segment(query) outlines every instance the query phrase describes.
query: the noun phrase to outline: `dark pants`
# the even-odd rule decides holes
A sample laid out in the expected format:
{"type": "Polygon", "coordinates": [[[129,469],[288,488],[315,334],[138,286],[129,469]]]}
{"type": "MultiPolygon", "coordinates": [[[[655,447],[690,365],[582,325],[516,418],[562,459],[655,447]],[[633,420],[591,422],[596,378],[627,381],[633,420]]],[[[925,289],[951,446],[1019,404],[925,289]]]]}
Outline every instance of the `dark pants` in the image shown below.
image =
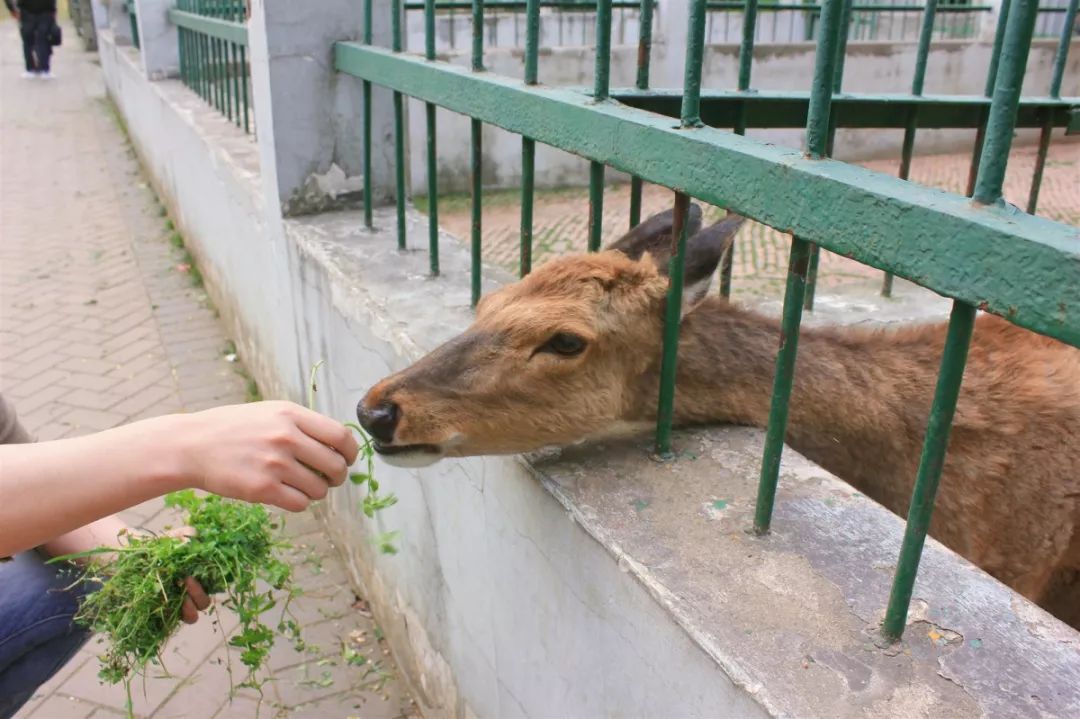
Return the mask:
{"type": "Polygon", "coordinates": [[[78,571],[65,564],[47,565],[37,552],[29,551],[16,555],[12,560],[0,562],[0,719],[10,719],[38,688],[64,666],[89,638],[90,633],[72,621],[78,605],[81,590],[68,588],[78,576],[78,571]]]}
{"type": "Polygon", "coordinates": [[[51,33],[55,20],[53,13],[36,13],[22,12],[20,26],[26,71],[48,72],[50,68],[50,61],[52,52],[51,33]]]}

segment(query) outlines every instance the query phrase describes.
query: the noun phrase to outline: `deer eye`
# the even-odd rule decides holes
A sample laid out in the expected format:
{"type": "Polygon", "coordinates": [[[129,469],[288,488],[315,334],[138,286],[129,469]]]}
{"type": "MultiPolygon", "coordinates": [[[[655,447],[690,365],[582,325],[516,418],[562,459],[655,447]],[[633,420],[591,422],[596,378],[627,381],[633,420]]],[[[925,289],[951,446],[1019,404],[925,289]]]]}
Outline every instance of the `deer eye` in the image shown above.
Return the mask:
{"type": "Polygon", "coordinates": [[[576,335],[568,333],[557,333],[536,351],[553,353],[565,357],[571,357],[576,356],[582,353],[586,346],[586,341],[582,338],[576,335]]]}

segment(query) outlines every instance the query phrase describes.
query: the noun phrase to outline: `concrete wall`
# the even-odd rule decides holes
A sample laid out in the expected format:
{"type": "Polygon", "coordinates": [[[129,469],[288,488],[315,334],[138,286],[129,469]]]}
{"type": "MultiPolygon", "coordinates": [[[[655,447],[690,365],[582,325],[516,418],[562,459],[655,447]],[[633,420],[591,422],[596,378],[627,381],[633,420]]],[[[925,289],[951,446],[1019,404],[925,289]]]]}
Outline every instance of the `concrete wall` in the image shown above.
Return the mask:
{"type": "MultiPolygon", "coordinates": [[[[850,92],[909,93],[916,49],[915,43],[852,42],[848,46],[843,89],[850,92]]],[[[940,41],[933,44],[928,63],[925,94],[982,95],[992,45],[983,41],[940,41]]],[[[764,90],[807,90],[814,63],[815,46],[810,42],[781,45],[757,45],[751,86],[764,90]]],[[[469,188],[469,119],[447,111],[438,113],[439,183],[444,192],[467,192],[469,188]]],[[[488,125],[484,131],[484,185],[493,188],[511,188],[520,185],[520,138],[488,125]]],[[[594,54],[592,48],[573,47],[545,50],[540,59],[540,81],[547,84],[592,87],[594,54]]],[[[903,133],[874,130],[840,130],[836,140],[836,157],[847,161],[899,156],[903,133]]],[[[537,186],[548,187],[588,184],[588,162],[550,147],[538,146],[535,165],[537,186]]],[[[707,46],[703,71],[703,88],[726,89],[737,87],[738,45],[707,46]]],[[[1035,40],[1032,47],[1024,87],[1024,95],[1045,96],[1048,90],[1056,41],[1035,40]]],[[[974,130],[922,130],[917,135],[915,154],[972,151],[974,130]]],[[[652,66],[655,87],[681,86],[682,50],[662,41],[654,46],[652,66]]],[[[612,86],[633,86],[637,47],[615,47],[612,59],[612,86]]],[[[487,51],[484,64],[499,74],[522,77],[523,67],[520,50],[503,48],[487,51]]],[[[1073,41],[1061,95],[1080,96],[1080,39],[1073,41]]],[[[802,146],[803,130],[748,131],[749,135],[775,144],[797,148],[802,146]]],[[[427,195],[426,156],[422,150],[411,154],[411,189],[415,195],[427,195]]],[[[421,104],[413,102],[409,116],[411,147],[425,147],[426,123],[421,104]]],[[[1018,143],[1037,141],[1038,130],[1020,130],[1018,143]]],[[[453,63],[469,66],[468,52],[448,56],[453,63]]],[[[609,180],[620,176],[609,170],[609,180]]]]}

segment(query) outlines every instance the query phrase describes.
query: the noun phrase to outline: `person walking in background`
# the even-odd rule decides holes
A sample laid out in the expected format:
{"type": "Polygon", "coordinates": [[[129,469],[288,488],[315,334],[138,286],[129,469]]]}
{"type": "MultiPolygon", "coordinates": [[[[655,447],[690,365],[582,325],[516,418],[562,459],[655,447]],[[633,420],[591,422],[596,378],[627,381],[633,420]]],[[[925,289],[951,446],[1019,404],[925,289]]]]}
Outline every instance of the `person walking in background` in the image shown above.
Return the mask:
{"type": "Polygon", "coordinates": [[[24,78],[36,77],[53,78],[50,65],[54,34],[57,27],[56,20],[57,5],[56,0],[3,0],[9,11],[19,22],[25,62],[24,78]]]}

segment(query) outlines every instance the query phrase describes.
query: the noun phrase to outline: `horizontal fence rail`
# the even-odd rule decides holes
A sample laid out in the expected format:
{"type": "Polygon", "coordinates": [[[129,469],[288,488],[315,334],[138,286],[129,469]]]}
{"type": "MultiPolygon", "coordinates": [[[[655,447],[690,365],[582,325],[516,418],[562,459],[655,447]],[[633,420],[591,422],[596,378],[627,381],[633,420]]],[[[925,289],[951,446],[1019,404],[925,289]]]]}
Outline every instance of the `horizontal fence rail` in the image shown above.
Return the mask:
{"type": "Polygon", "coordinates": [[[177,7],[169,9],[169,19],[178,29],[180,68],[181,78],[185,85],[197,93],[223,115],[247,133],[251,132],[251,102],[250,71],[247,52],[248,38],[245,3],[237,0],[179,0],[177,7]]]}
{"type": "MultiPolygon", "coordinates": [[[[832,100],[833,124],[841,128],[904,128],[908,125],[907,115],[914,113],[917,128],[977,128],[991,104],[991,98],[978,96],[845,93],[832,100]]],[[[735,127],[740,118],[750,126],[759,129],[801,128],[806,124],[809,107],[809,92],[759,90],[755,91],[712,91],[703,93],[701,100],[701,120],[707,125],[724,128],[735,127]]],[[[1080,132],[1080,98],[1029,97],[1020,101],[1016,128],[1040,128],[1048,121],[1054,128],[1065,128],[1071,132],[1080,132]]],[[[615,88],[611,97],[629,106],[678,118],[681,99],[679,91],[639,91],[627,88],[615,88]]]]}
{"type": "MultiPolygon", "coordinates": [[[[364,155],[371,156],[369,85],[377,84],[393,90],[396,110],[398,245],[406,247],[402,97],[426,103],[429,136],[433,135],[438,108],[470,117],[473,177],[472,282],[474,305],[480,291],[482,126],[487,123],[522,137],[521,273],[531,270],[534,153],[537,142],[575,154],[590,162],[588,249],[598,250],[607,166],[631,175],[630,225],[639,222],[643,181],[674,190],[673,247],[657,410],[656,452],[670,458],[682,278],[690,197],[721,207],[792,235],[781,335],[754,524],[761,535],[770,530],[803,310],[811,309],[818,252],[825,249],[887,272],[886,295],[894,274],[955,300],[883,633],[892,640],[902,635],[944,459],[977,309],[996,314],[1020,326],[1080,347],[1080,229],[1029,214],[1002,201],[1002,186],[1014,130],[1019,127],[1042,128],[1042,138],[1029,208],[1032,212],[1052,130],[1080,131],[1080,100],[1059,95],[1078,1],[1068,0],[1047,96],[1020,98],[1020,90],[1039,11],[1035,0],[1005,0],[995,37],[985,97],[941,97],[922,94],[937,13],[946,9],[935,0],[919,7],[918,46],[910,95],[843,94],[845,49],[860,7],[849,0],[827,0],[820,6],[800,6],[798,11],[814,18],[818,41],[810,92],[753,91],[751,84],[754,46],[764,6],[753,0],[741,3],[738,89],[729,92],[701,88],[708,20],[720,3],[692,0],[688,19],[684,88],[678,92],[649,90],[653,3],[639,4],[637,79],[633,88],[610,88],[613,1],[594,3],[595,70],[591,89],[544,86],[538,60],[540,1],[524,2],[525,42],[523,81],[484,70],[484,12],[500,3],[457,3],[471,10],[472,64],[467,69],[436,59],[435,20],[444,3],[424,2],[425,48],[423,57],[402,52],[400,0],[394,4],[393,48],[374,47],[368,31],[363,42],[338,42],[334,48],[336,69],[365,83],[364,155]],[[967,128],[976,132],[968,197],[918,185],[906,181],[918,129],[967,128]],[[897,178],[830,159],[838,128],[903,129],[904,149],[897,178]],[[748,128],[806,127],[806,144],[801,152],[745,138],[748,128]]],[[[434,140],[428,142],[429,223],[436,225],[438,187],[434,140]]],[[[731,264],[721,267],[721,294],[729,293],[731,264]]],[[[431,234],[432,275],[437,275],[437,234],[431,234]]],[[[364,0],[365,17],[371,18],[371,0],[364,0]]],[[[985,12],[971,6],[955,15],[985,12]]],[[[889,12],[910,12],[906,4],[889,12]]]]}

